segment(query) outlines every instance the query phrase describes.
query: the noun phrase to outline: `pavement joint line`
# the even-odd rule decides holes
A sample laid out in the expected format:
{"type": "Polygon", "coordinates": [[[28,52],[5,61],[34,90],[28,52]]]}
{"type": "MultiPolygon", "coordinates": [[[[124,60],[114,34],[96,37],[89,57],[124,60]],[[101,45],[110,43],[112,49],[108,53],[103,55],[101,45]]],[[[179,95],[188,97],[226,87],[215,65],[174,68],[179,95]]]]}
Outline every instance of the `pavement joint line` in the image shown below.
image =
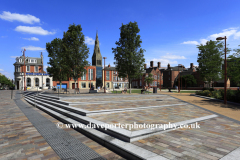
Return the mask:
{"type": "MultiPolygon", "coordinates": [[[[40,99],[43,101],[47,103],[49,103],[53,105],[55,105],[63,109],[65,109],[71,111],[76,112],[82,115],[86,116],[100,114],[107,114],[120,112],[131,111],[142,110],[152,108],[166,107],[180,105],[185,105],[184,103],[176,104],[167,105],[155,106],[136,107],[132,108],[117,109],[105,110],[100,110],[90,111],[79,108],[72,106],[65,105],[63,104],[58,104],[55,100],[54,102],[50,101],[43,99],[45,100],[40,99]]],[[[34,98],[34,96],[26,96],[26,98],[30,97],[34,98]]],[[[38,97],[36,100],[37,100],[42,97],[38,97]]],[[[34,102],[35,100],[35,99],[33,100],[34,102]]],[[[172,97],[171,99],[173,99],[172,97]]]]}
{"type": "MultiPolygon", "coordinates": [[[[141,139],[142,136],[146,137],[147,135],[152,136],[152,134],[158,133],[164,131],[162,128],[158,128],[154,130],[149,129],[145,129],[138,131],[131,131],[121,128],[106,128],[108,129],[102,128],[98,128],[98,130],[120,139],[127,142],[130,142],[141,139]]],[[[82,123],[86,125],[91,123],[92,124],[108,126],[110,124],[97,120],[93,119],[93,118],[80,115],[76,114],[77,113],[72,113],[64,109],[60,109],[54,106],[52,106],[42,102],[41,104],[49,107],[46,108],[50,108],[56,112],[59,112],[59,114],[63,114],[64,115],[82,123]]],[[[217,115],[210,115],[202,117],[201,117],[183,121],[174,123],[177,127],[178,126],[182,124],[188,124],[217,117],[217,115]]],[[[30,98],[29,101],[31,100],[30,98]]],[[[39,102],[41,101],[36,101],[39,102]]]]}
{"type": "MultiPolygon", "coordinates": [[[[168,159],[157,154],[142,148],[130,143],[119,140],[106,134],[94,129],[90,128],[76,128],[74,129],[89,137],[90,137],[95,140],[99,143],[116,152],[125,152],[122,154],[128,154],[136,159],[140,159],[159,160],[168,160],[168,159]]],[[[70,118],[64,119],[57,117],[58,113],[41,105],[37,104],[38,107],[54,117],[61,120],[68,124],[74,124],[79,123],[79,122],[70,118]]],[[[133,158],[128,158],[131,159],[133,158]]]]}
{"type": "Polygon", "coordinates": [[[204,110],[217,115],[221,117],[225,118],[238,124],[240,124],[240,121],[234,119],[226,116],[213,111],[207,109],[196,105],[188,102],[180,99],[172,96],[173,95],[168,95],[176,99],[181,100],[181,101],[189,104],[204,110]]]}
{"type": "MultiPolygon", "coordinates": [[[[98,101],[96,102],[69,102],[69,105],[73,105],[86,104],[100,104],[109,103],[113,103],[112,101],[98,101]]],[[[114,101],[114,103],[116,103],[127,102],[142,101],[151,101],[149,100],[153,101],[151,100],[157,100],[155,97],[154,99],[150,99],[136,100],[126,100],[114,101]]],[[[168,99],[174,99],[172,98],[165,98],[168,99]]],[[[66,102],[68,101],[63,101],[66,102]]]]}
{"type": "Polygon", "coordinates": [[[219,160],[239,160],[240,154],[240,147],[236,149],[226,155],[219,160]]]}
{"type": "MultiPolygon", "coordinates": [[[[91,156],[88,158],[94,157],[92,158],[96,158],[100,160],[104,160],[106,158],[104,158],[84,144],[74,137],[73,137],[66,132],[66,131],[56,128],[56,125],[54,125],[54,127],[45,126],[47,127],[44,129],[49,129],[49,132],[51,132],[47,135],[51,135],[53,136],[51,137],[56,137],[62,145],[60,144],[59,143],[59,148],[54,147],[49,139],[45,138],[46,137],[45,134],[41,134],[42,133],[47,133],[42,130],[40,126],[41,126],[38,122],[38,120],[44,120],[46,119],[51,125],[51,123],[54,124],[49,120],[47,119],[39,113],[32,108],[26,107],[26,106],[22,100],[15,100],[17,99],[14,100],[16,104],[25,115],[28,119],[42,136],[52,148],[56,153],[59,153],[61,146],[64,147],[65,147],[71,151],[62,150],[70,154],[66,155],[58,154],[59,157],[64,158],[75,158],[79,159],[81,158],[84,151],[89,151],[91,152],[91,156]],[[62,144],[66,143],[66,139],[70,139],[68,138],[74,139],[78,145],[83,147],[83,148],[82,152],[75,152],[70,149],[72,148],[67,147],[64,145],[62,144]],[[60,133],[64,134],[64,136],[62,135],[64,137],[57,137],[58,133],[61,135],[60,133]],[[32,115],[36,115],[36,117],[39,117],[38,119],[34,119],[36,118],[32,115]],[[28,112],[31,112],[31,116],[29,116],[28,112]]],[[[19,95],[17,95],[15,96],[19,98],[19,95]]]]}

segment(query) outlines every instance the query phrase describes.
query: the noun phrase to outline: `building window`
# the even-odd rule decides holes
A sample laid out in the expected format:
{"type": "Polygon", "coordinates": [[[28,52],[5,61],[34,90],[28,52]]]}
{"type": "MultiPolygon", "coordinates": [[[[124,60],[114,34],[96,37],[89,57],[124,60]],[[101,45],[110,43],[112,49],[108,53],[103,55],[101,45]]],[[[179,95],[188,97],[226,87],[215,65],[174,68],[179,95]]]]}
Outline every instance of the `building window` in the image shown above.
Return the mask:
{"type": "Polygon", "coordinates": [[[16,66],[16,72],[20,72],[20,66],[16,66]]]}
{"type": "Polygon", "coordinates": [[[106,88],[109,88],[109,82],[106,83],[106,88]]]}
{"type": "Polygon", "coordinates": [[[35,86],[37,86],[38,88],[39,84],[39,79],[37,78],[35,78],[35,86]]]}
{"type": "Polygon", "coordinates": [[[31,79],[29,78],[27,78],[27,87],[31,87],[31,79]]]}
{"type": "Polygon", "coordinates": [[[83,76],[82,74],[81,80],[86,80],[86,73],[83,72],[83,76]]]}
{"type": "Polygon", "coordinates": [[[155,86],[157,86],[157,82],[155,80],[155,86]]]}
{"type": "Polygon", "coordinates": [[[29,61],[27,62],[32,63],[36,63],[38,61],[35,59],[29,59],[29,61]]]}
{"type": "Polygon", "coordinates": [[[140,86],[142,86],[142,81],[140,79],[140,86]]]}
{"type": "Polygon", "coordinates": [[[48,86],[49,88],[50,84],[50,79],[48,77],[46,80],[46,86],[48,86]]]}
{"type": "MultiPolygon", "coordinates": [[[[91,89],[93,86],[93,82],[91,82],[91,89]]],[[[90,87],[90,82],[89,84],[89,89],[90,87]]]]}
{"type": "Polygon", "coordinates": [[[19,59],[19,62],[22,62],[22,59],[19,59]]]}
{"type": "Polygon", "coordinates": [[[93,69],[88,69],[88,80],[93,80],[93,69]]]}
{"type": "Polygon", "coordinates": [[[117,75],[117,70],[116,73],[117,75]]]}
{"type": "Polygon", "coordinates": [[[30,72],[30,66],[26,66],[26,72],[30,72]]]}
{"type": "Polygon", "coordinates": [[[35,66],[35,72],[38,72],[38,66],[35,66]]]}
{"type": "Polygon", "coordinates": [[[106,80],[110,80],[109,73],[109,71],[106,71],[106,80]]]}
{"type": "Polygon", "coordinates": [[[116,79],[115,75],[113,78],[114,82],[116,79]]]}
{"type": "Polygon", "coordinates": [[[82,82],[81,84],[81,88],[86,88],[86,82],[82,82]]]}

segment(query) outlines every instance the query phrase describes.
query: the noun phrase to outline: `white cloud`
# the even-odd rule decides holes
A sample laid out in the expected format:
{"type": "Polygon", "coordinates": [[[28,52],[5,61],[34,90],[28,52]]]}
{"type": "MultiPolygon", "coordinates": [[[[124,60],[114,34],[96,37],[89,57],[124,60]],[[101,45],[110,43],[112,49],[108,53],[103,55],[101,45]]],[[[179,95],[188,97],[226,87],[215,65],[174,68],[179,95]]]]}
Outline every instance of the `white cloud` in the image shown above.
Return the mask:
{"type": "Polygon", "coordinates": [[[187,59],[183,56],[173,55],[167,53],[167,56],[162,56],[162,58],[167,59],[187,59]]]}
{"type": "Polygon", "coordinates": [[[2,69],[0,69],[0,71],[5,71],[2,69]]]}
{"type": "MultiPolygon", "coordinates": [[[[216,41],[217,36],[218,37],[222,37],[226,36],[228,40],[232,37],[234,37],[234,39],[239,39],[240,37],[240,31],[237,30],[240,28],[236,27],[234,28],[233,27],[226,29],[222,30],[222,32],[213,34],[209,36],[205,39],[201,39],[198,41],[200,41],[200,45],[201,44],[205,45],[207,41],[211,40],[216,41]]],[[[198,45],[199,43],[199,42],[195,41],[186,41],[180,44],[193,44],[198,45]]]]}
{"type": "Polygon", "coordinates": [[[200,44],[196,41],[186,41],[180,44],[192,44],[196,45],[200,44]]]}
{"type": "Polygon", "coordinates": [[[94,45],[95,44],[95,40],[94,39],[87,36],[85,38],[85,43],[89,45],[94,45]]]}
{"type": "Polygon", "coordinates": [[[14,58],[14,59],[20,56],[10,56],[10,58],[14,58]]]}
{"type": "Polygon", "coordinates": [[[32,38],[22,38],[24,39],[32,41],[39,41],[39,39],[35,37],[30,37],[32,38]]]}
{"type": "Polygon", "coordinates": [[[23,26],[17,26],[15,29],[15,31],[26,33],[31,34],[45,35],[49,35],[57,33],[55,32],[50,32],[41,28],[42,27],[37,27],[23,26]]]}
{"type": "Polygon", "coordinates": [[[20,48],[23,49],[25,48],[26,50],[37,51],[42,50],[46,50],[46,48],[37,47],[33,46],[28,46],[20,48]]]}
{"type": "Polygon", "coordinates": [[[2,14],[0,14],[0,18],[4,20],[11,21],[9,22],[16,21],[17,21],[29,24],[38,23],[40,22],[40,19],[36,17],[29,14],[25,14],[25,15],[23,14],[13,13],[5,11],[4,10],[2,14]]]}
{"type": "Polygon", "coordinates": [[[204,45],[205,45],[208,40],[206,39],[200,39],[200,43],[204,45]]]}
{"type": "Polygon", "coordinates": [[[226,36],[229,37],[236,34],[237,30],[235,29],[224,29],[223,32],[218,33],[210,35],[208,38],[208,39],[213,40],[215,41],[217,37],[222,37],[226,36]]]}
{"type": "Polygon", "coordinates": [[[154,61],[154,66],[157,66],[157,62],[161,62],[161,67],[166,67],[169,63],[171,66],[175,64],[177,65],[179,63],[176,61],[171,61],[168,59],[158,58],[154,58],[150,60],[147,60],[148,64],[147,62],[148,67],[150,65],[150,61],[154,61]]]}

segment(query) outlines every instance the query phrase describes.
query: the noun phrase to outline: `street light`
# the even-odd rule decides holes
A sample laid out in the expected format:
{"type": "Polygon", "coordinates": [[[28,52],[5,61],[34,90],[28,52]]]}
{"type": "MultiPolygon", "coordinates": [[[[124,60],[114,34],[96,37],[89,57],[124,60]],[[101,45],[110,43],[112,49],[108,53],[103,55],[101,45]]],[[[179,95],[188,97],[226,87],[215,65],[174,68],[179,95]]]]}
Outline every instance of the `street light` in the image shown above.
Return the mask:
{"type": "Polygon", "coordinates": [[[105,72],[105,59],[107,59],[107,57],[103,57],[104,61],[104,93],[106,93],[106,89],[105,80],[105,75],[106,77],[105,72]]]}
{"type": "Polygon", "coordinates": [[[226,36],[224,37],[219,37],[215,39],[217,40],[221,40],[225,39],[225,73],[224,88],[224,104],[227,104],[227,99],[226,95],[227,89],[227,68],[226,53],[226,38],[227,40],[226,36]]]}
{"type": "Polygon", "coordinates": [[[180,93],[180,75],[179,68],[181,65],[180,63],[178,66],[178,93],[180,93]]]}

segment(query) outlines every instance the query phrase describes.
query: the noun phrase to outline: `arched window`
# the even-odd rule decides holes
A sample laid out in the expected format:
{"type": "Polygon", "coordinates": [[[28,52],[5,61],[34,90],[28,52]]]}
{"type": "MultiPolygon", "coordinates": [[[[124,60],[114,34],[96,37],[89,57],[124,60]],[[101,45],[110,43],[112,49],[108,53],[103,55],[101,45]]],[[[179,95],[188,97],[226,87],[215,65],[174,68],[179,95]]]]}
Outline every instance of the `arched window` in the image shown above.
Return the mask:
{"type": "Polygon", "coordinates": [[[50,86],[50,79],[48,77],[46,80],[46,86],[50,86]]]}
{"type": "Polygon", "coordinates": [[[35,78],[35,86],[37,86],[38,88],[39,84],[39,78],[35,78]]]}
{"type": "Polygon", "coordinates": [[[27,78],[27,87],[31,87],[31,79],[29,78],[27,78]]]}

